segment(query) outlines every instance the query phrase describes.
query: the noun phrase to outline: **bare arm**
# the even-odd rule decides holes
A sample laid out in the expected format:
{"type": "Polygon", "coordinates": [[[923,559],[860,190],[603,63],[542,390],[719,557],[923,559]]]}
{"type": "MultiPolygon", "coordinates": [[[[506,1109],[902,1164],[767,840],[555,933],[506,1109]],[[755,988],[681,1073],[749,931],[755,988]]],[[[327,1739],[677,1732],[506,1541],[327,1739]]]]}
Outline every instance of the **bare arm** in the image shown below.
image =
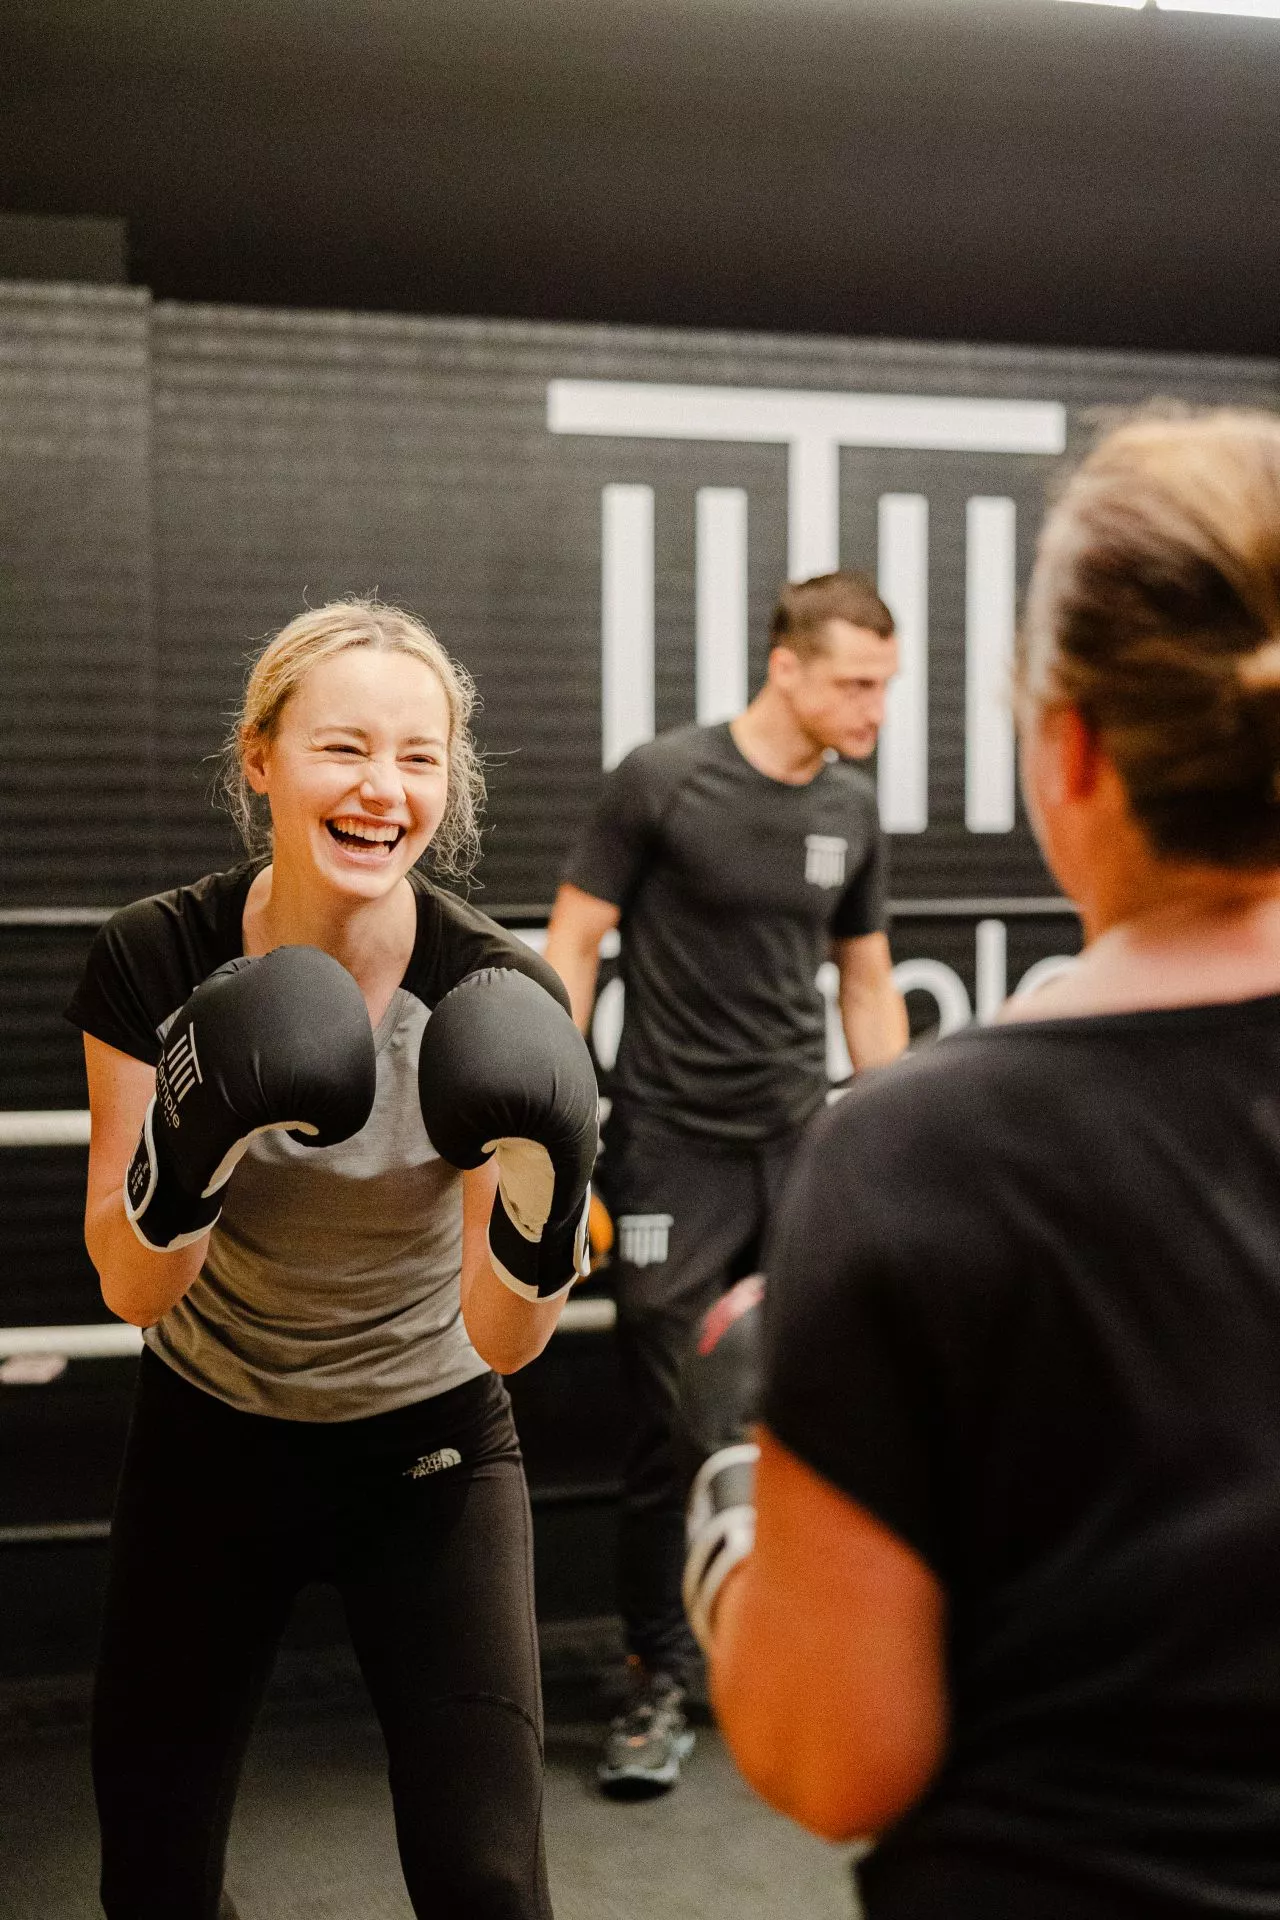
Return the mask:
{"type": "Polygon", "coordinates": [[[85,1218],[85,1243],[100,1279],[103,1300],[112,1312],[136,1326],[150,1326],[183,1296],[200,1272],[208,1245],[209,1235],[169,1253],[144,1247],[128,1222],[123,1203],[124,1181],[155,1086],[155,1069],[87,1034],[84,1041],[91,1114],[91,1134],[85,1218]]]}
{"type": "Polygon", "coordinates": [[[905,1003],[892,980],[892,960],[887,936],[883,932],[836,941],[834,951],[839,973],[839,1006],[849,1054],[856,1071],[887,1064],[905,1050],[910,1035],[905,1003]]]}
{"type": "Polygon", "coordinates": [[[489,1256],[487,1228],[497,1184],[497,1168],[493,1160],[463,1174],[463,1251],[461,1277],[461,1304],[464,1324],[475,1351],[500,1375],[515,1372],[542,1353],[559,1320],[566,1296],[539,1302],[525,1300],[506,1286],[494,1271],[489,1256]]]}
{"type": "Polygon", "coordinates": [[[726,1580],[716,1605],[710,1663],[712,1702],[737,1764],[750,1784],[773,1806],[824,1838],[840,1841],[878,1833],[901,1816],[920,1796],[940,1763],[946,1739],[945,1612],[944,1592],[930,1568],[897,1536],[763,1430],[756,1486],[758,1514],[755,1550],[726,1580]]]}
{"type": "Polygon", "coordinates": [[[618,906],[566,883],[558,891],[548,929],[544,958],[554,967],[568,990],[574,1019],[581,1032],[587,1032],[593,1008],[599,961],[599,944],[606,933],[618,925],[620,914],[618,906]]]}

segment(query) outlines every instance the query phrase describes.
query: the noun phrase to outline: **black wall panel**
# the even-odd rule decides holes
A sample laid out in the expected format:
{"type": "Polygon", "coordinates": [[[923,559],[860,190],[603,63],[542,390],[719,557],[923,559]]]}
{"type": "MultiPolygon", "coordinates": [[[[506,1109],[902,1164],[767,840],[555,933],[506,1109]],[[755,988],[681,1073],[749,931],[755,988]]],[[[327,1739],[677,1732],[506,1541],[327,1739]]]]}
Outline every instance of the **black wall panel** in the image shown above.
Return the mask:
{"type": "Polygon", "coordinates": [[[5,1043],[0,1049],[0,1111],[19,1109],[72,1109],[84,1107],[86,1095],[80,1038],[61,1015],[80,976],[94,929],[92,925],[0,925],[0,996],[3,1002],[5,1043]]]}
{"type": "Polygon", "coordinates": [[[0,639],[4,648],[0,746],[4,905],[116,901],[159,884],[151,822],[154,692],[151,643],[150,406],[149,302],[142,293],[0,284],[0,639]]]}
{"type": "MultiPolygon", "coordinates": [[[[782,447],[560,436],[546,428],[548,381],[563,378],[1062,401],[1069,410],[1069,453],[1087,444],[1105,410],[1151,399],[1276,401],[1280,391],[1274,366],[1133,356],[970,349],[160,306],[154,324],[156,534],[160,832],[166,871],[186,877],[227,856],[228,834],[207,806],[211,763],[237,697],[247,648],[310,601],[373,589],[422,613],[477,677],[485,703],[480,734],[495,763],[483,882],[488,902],[529,907],[550,900],[559,862],[595,794],[600,756],[600,496],[606,484],[638,481],[655,489],[656,723],[674,725],[693,717],[694,493],[699,486],[736,485],[749,492],[750,612],[757,680],[769,607],[786,567],[786,461],[782,447]]],[[[895,850],[895,890],[908,896],[1043,892],[1048,885],[1024,824],[1012,836],[972,836],[963,827],[964,511],[969,496],[994,492],[1017,500],[1021,583],[1055,462],[1040,456],[849,450],[842,455],[842,559],[875,570],[875,501],[885,491],[923,492],[930,501],[931,820],[927,834],[903,836],[895,850]]]]}

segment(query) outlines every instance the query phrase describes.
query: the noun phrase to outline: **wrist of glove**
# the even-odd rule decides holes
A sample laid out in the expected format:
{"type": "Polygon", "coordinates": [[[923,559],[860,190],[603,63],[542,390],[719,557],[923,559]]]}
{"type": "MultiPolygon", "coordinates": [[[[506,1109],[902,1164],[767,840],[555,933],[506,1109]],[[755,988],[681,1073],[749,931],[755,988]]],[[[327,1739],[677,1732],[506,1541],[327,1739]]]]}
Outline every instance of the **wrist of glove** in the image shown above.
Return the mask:
{"type": "Polygon", "coordinates": [[[755,1474],[760,1450],[750,1437],[761,1398],[763,1277],[753,1274],[733,1285],[704,1316],[682,1371],[677,1400],[678,1430],[699,1465],[686,1506],[687,1551],[683,1590],[686,1615],[703,1650],[709,1650],[715,1606],[727,1576],[753,1551],[755,1536],[755,1474]]]}
{"type": "Polygon", "coordinates": [[[203,1194],[188,1192],[166,1161],[163,1124],[156,1120],[156,1098],[149,1103],[141,1134],[126,1175],[123,1196],[126,1216],[139,1242],[153,1251],[175,1251],[198,1240],[216,1223],[221,1211],[220,1191],[203,1194]]]}
{"type": "Polygon", "coordinates": [[[498,1190],[491,1213],[488,1234],[491,1263],[500,1280],[522,1298],[532,1302],[559,1298],[590,1271],[589,1230],[590,1189],[589,1185],[566,1216],[555,1221],[548,1218],[554,1197],[555,1174],[549,1153],[539,1142],[521,1138],[505,1138],[486,1143],[485,1151],[494,1153],[498,1172],[498,1190]]]}
{"type": "Polygon", "coordinates": [[[727,1575],[753,1551],[756,1519],[754,1488],[759,1449],[755,1443],[743,1441],[722,1448],[704,1462],[694,1481],[687,1506],[686,1533],[687,1549],[682,1592],[686,1616],[703,1652],[710,1651],[715,1606],[727,1575]]]}

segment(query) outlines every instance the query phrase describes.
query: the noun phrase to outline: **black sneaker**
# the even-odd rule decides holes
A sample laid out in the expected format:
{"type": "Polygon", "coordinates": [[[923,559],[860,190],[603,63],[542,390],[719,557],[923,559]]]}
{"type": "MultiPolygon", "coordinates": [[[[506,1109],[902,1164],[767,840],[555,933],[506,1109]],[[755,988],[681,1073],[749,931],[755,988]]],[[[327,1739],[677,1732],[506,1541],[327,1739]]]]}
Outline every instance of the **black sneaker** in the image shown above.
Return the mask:
{"type": "Polygon", "coordinates": [[[679,1779],[681,1762],[689,1757],[696,1739],[683,1713],[684,1691],[665,1673],[649,1675],[640,1670],[628,1706],[611,1723],[597,1775],[601,1788],[618,1798],[654,1795],[672,1788],[679,1779]]]}

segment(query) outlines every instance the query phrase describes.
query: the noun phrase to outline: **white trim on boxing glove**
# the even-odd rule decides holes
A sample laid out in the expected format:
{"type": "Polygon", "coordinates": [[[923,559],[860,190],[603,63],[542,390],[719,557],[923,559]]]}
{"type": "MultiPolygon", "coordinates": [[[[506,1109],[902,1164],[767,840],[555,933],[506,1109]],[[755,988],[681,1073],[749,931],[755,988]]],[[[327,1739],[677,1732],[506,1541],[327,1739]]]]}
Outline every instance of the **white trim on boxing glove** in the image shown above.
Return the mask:
{"type": "Polygon", "coordinates": [[[318,1134],[320,1128],[309,1122],[298,1120],[282,1120],[261,1125],[244,1134],[229,1148],[200,1196],[207,1199],[226,1184],[253,1139],[274,1131],[285,1131],[313,1136],[318,1134]]]}
{"type": "Polygon", "coordinates": [[[710,1649],[715,1604],[727,1575],[753,1551],[757,1513],[753,1504],[743,1499],[722,1507],[716,1497],[716,1483],[728,1476],[739,1479],[742,1467],[754,1470],[759,1458],[759,1446],[745,1441],[722,1448],[705,1461],[693,1483],[688,1502],[686,1530],[687,1552],[682,1587],[683,1604],[692,1630],[704,1653],[710,1649]]]}
{"type": "MultiPolygon", "coordinates": [[[[540,1292],[537,1285],[520,1279],[494,1253],[491,1215],[486,1237],[490,1261],[493,1271],[506,1287],[521,1298],[532,1303],[563,1299],[577,1282],[590,1273],[589,1221],[591,1190],[588,1185],[574,1238],[572,1256],[573,1267],[568,1279],[552,1293],[540,1292]]],[[[495,1209],[501,1207],[504,1215],[524,1240],[537,1245],[541,1240],[543,1229],[535,1236],[511,1216],[506,1206],[500,1180],[498,1194],[495,1199],[495,1209]]]]}
{"type": "Polygon", "coordinates": [[[156,1099],[153,1095],[147,1107],[139,1147],[145,1145],[148,1173],[147,1188],[137,1206],[131,1202],[129,1176],[138,1152],[137,1146],[127,1168],[122,1194],[126,1217],[135,1236],[141,1245],[153,1252],[175,1251],[195,1243],[207,1234],[220,1215],[221,1208],[213,1219],[188,1232],[182,1233],[164,1242],[157,1242],[147,1235],[141,1223],[157,1191],[160,1173],[154,1138],[153,1121],[156,1099]]]}

